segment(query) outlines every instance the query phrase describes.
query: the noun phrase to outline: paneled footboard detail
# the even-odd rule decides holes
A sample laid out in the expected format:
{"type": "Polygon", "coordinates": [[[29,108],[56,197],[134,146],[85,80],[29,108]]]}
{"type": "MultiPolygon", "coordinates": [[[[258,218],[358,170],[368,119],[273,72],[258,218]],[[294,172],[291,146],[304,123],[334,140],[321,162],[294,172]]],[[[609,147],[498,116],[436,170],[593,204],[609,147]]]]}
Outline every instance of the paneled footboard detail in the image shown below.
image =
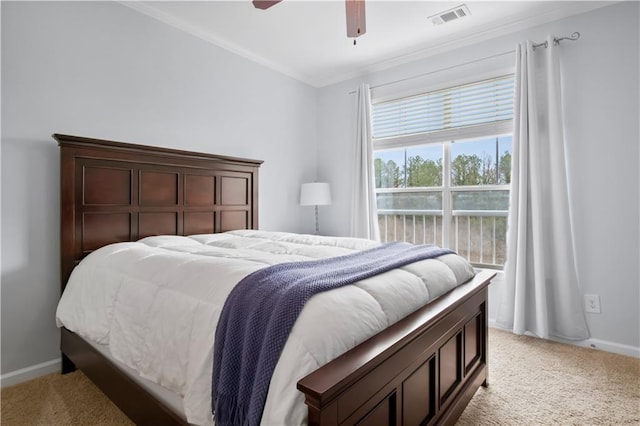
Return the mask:
{"type": "Polygon", "coordinates": [[[411,425],[452,424],[458,418],[479,386],[486,383],[487,373],[487,287],[495,272],[481,272],[471,281],[453,290],[350,351],[302,379],[298,383],[298,389],[306,394],[309,425],[411,425]]]}

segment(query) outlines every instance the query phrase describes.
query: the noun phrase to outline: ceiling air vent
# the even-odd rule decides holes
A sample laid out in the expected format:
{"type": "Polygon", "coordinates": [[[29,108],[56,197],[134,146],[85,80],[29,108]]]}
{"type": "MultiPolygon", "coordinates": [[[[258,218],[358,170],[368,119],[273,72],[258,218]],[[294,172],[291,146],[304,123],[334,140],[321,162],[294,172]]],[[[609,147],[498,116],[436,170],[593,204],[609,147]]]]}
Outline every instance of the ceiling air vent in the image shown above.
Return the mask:
{"type": "Polygon", "coordinates": [[[428,19],[435,25],[439,25],[470,15],[470,12],[467,6],[463,4],[454,8],[444,11],[435,15],[430,16],[428,19]]]}

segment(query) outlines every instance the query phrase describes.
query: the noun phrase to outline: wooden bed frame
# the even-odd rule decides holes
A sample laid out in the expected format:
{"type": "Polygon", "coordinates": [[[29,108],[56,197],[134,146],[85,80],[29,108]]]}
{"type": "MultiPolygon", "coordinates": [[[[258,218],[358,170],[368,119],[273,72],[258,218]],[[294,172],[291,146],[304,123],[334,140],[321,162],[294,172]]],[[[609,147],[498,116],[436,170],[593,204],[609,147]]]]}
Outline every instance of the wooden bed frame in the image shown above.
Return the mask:
{"type": "MultiPolygon", "coordinates": [[[[63,290],[74,266],[90,252],[109,243],[136,240],[145,236],[163,234],[182,235],[223,232],[234,229],[258,229],[258,173],[260,161],[71,136],[54,134],[61,148],[61,281],[63,290]]],[[[309,425],[361,424],[422,425],[455,423],[479,386],[487,384],[487,287],[495,273],[485,271],[479,273],[474,279],[439,298],[300,380],[296,386],[306,397],[309,425]]],[[[124,412],[137,424],[160,425],[187,424],[181,414],[175,413],[79,336],[63,328],[61,332],[62,372],[66,373],[79,368],[124,412]]]]}

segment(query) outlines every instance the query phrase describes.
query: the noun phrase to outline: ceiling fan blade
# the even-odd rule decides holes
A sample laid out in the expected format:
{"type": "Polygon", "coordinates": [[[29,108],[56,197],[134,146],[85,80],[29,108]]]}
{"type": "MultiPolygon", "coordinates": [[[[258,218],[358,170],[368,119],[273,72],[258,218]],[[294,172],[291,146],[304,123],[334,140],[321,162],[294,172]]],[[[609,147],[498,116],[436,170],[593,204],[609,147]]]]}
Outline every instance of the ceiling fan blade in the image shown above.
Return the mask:
{"type": "Polygon", "coordinates": [[[253,3],[254,7],[260,9],[264,10],[280,2],[282,0],[253,0],[253,3]]]}
{"type": "Polygon", "coordinates": [[[347,29],[347,36],[356,38],[362,35],[366,32],[365,1],[366,0],[345,0],[347,29]]]}

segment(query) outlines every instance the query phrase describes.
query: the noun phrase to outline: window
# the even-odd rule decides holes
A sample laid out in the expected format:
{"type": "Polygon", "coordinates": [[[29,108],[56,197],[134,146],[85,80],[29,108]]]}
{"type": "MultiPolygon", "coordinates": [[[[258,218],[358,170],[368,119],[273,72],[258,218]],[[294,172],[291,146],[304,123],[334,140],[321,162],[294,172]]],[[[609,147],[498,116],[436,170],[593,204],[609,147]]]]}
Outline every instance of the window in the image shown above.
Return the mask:
{"type": "Polygon", "coordinates": [[[504,265],[512,148],[513,76],[505,76],[407,98],[399,99],[373,105],[372,121],[378,217],[382,241],[407,241],[415,243],[432,243],[451,248],[467,258],[475,265],[500,268],[504,265]]]}

